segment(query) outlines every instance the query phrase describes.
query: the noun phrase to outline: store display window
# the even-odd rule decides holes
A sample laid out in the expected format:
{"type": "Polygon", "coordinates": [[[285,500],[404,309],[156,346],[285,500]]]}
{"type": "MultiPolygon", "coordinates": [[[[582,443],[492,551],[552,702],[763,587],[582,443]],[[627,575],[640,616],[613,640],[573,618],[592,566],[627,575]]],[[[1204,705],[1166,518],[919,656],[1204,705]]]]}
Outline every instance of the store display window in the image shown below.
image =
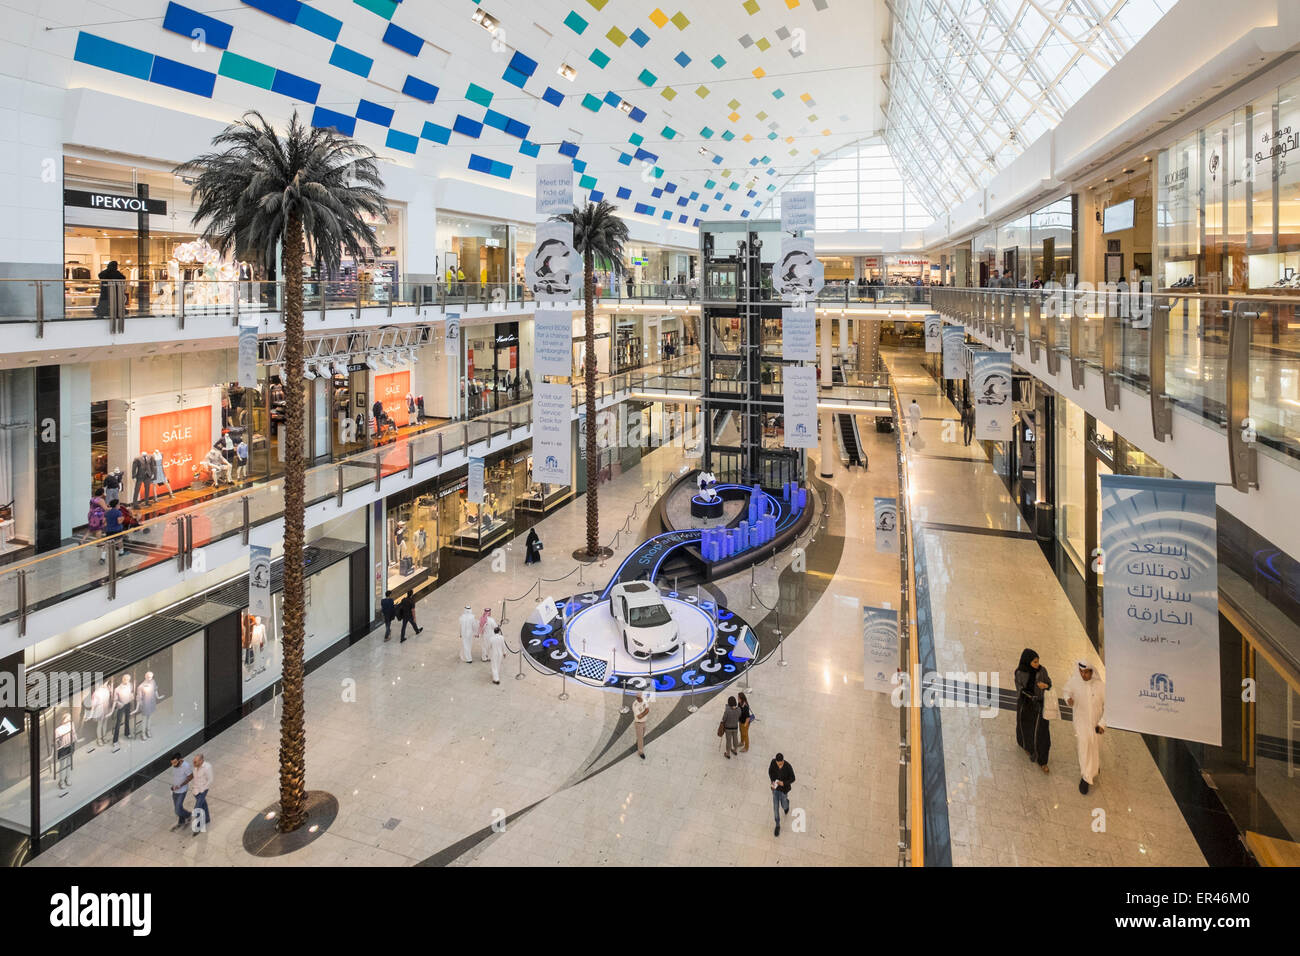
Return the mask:
{"type": "Polygon", "coordinates": [[[514,460],[514,472],[515,486],[520,489],[516,503],[520,510],[538,514],[547,512],[568,500],[572,492],[571,486],[533,481],[533,455],[529,454],[517,456],[514,460]]]}
{"type": "Polygon", "coordinates": [[[413,590],[417,590],[438,580],[440,533],[438,497],[431,489],[412,500],[390,505],[387,517],[387,557],[386,590],[397,596],[413,590]]]}
{"type": "Polygon", "coordinates": [[[475,503],[468,500],[468,486],[460,488],[454,493],[442,499],[445,519],[450,518],[445,525],[448,529],[450,546],[455,550],[478,553],[505,540],[514,527],[513,511],[516,499],[514,473],[511,460],[506,456],[486,465],[484,473],[484,501],[475,503]]]}

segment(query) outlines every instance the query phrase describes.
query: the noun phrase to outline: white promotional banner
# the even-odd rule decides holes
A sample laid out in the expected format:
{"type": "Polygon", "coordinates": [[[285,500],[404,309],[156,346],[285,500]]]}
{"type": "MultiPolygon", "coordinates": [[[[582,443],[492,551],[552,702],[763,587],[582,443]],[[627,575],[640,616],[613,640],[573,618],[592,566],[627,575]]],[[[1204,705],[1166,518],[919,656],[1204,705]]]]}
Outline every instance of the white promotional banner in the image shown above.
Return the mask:
{"type": "Polygon", "coordinates": [[[463,411],[466,398],[463,392],[464,382],[462,378],[460,338],[460,315],[456,313],[448,313],[444,319],[443,338],[444,354],[451,370],[446,376],[447,388],[448,406],[459,414],[463,411]]]}
{"type": "Polygon", "coordinates": [[[1221,746],[1221,706],[1215,485],[1211,483],[1132,476],[1102,475],[1100,496],[1104,594],[1106,721],[1110,727],[1221,746]]]}
{"type": "Polygon", "coordinates": [[[484,485],[485,462],[483,458],[469,458],[468,467],[467,496],[469,502],[476,503],[481,503],[485,500],[484,485]]]}
{"type": "Polygon", "coordinates": [[[241,317],[240,321],[237,351],[238,361],[238,381],[241,386],[247,388],[258,388],[258,343],[259,321],[255,315],[251,317],[241,317]]]}
{"type": "Polygon", "coordinates": [[[567,485],[571,483],[572,429],[571,409],[572,389],[569,385],[539,383],[534,386],[532,435],[533,449],[533,480],[537,482],[567,485]]]}
{"type": "Polygon", "coordinates": [[[782,359],[789,360],[817,361],[816,318],[814,309],[804,309],[782,308],[782,359]]]}
{"type": "Polygon", "coordinates": [[[536,228],[536,243],[525,259],[525,281],[537,302],[566,302],[574,299],[582,279],[582,261],[573,249],[573,227],[570,222],[540,222],[536,228]]]}
{"type": "Polygon", "coordinates": [[[271,548],[250,544],[249,575],[249,614],[257,616],[272,617],[271,566],[271,548]]]}
{"type": "Polygon", "coordinates": [[[964,326],[958,325],[944,325],[942,329],[942,351],[943,361],[942,378],[947,379],[958,379],[965,378],[966,360],[965,362],[964,326]]]}
{"type": "Polygon", "coordinates": [[[444,326],[444,342],[445,354],[451,356],[458,353],[460,338],[460,315],[455,313],[448,313],[445,319],[444,326]]]}
{"type": "Polygon", "coordinates": [[[898,553],[898,518],[897,499],[893,497],[874,497],[874,522],[877,552],[884,553],[898,553]]]}
{"type": "Polygon", "coordinates": [[[895,609],[863,606],[862,628],[864,651],[864,686],[867,690],[890,694],[894,688],[893,677],[898,672],[899,652],[899,636],[898,613],[895,609]]]}
{"type": "Polygon", "coordinates": [[[572,376],[573,315],[572,309],[559,310],[538,307],[534,316],[534,342],[533,346],[534,360],[533,378],[539,381],[543,375],[562,376],[572,376]]]}
{"type": "Polygon", "coordinates": [[[817,387],[816,368],[811,366],[785,368],[783,374],[783,393],[784,427],[783,446],[793,448],[816,448],[818,443],[817,408],[817,387]]]}
{"type": "Polygon", "coordinates": [[[924,340],[926,353],[942,353],[942,317],[938,314],[927,314],[924,318],[924,340]]]}
{"type": "Polygon", "coordinates": [[[536,175],[536,213],[540,216],[546,217],[572,212],[574,208],[574,168],[570,162],[556,164],[538,164],[536,175]]]}
{"type": "Polygon", "coordinates": [[[781,232],[796,232],[815,229],[815,191],[782,191],[781,196],[781,232]]]}
{"type": "Polygon", "coordinates": [[[813,299],[824,286],[824,266],[815,256],[813,240],[785,237],[782,241],[778,260],[772,267],[773,286],[778,296],[787,301],[801,304],[813,299]]]}
{"type": "Polygon", "coordinates": [[[1008,441],[1012,437],[1013,418],[1011,353],[1000,351],[977,351],[972,356],[971,390],[975,413],[975,440],[1008,441]]]}

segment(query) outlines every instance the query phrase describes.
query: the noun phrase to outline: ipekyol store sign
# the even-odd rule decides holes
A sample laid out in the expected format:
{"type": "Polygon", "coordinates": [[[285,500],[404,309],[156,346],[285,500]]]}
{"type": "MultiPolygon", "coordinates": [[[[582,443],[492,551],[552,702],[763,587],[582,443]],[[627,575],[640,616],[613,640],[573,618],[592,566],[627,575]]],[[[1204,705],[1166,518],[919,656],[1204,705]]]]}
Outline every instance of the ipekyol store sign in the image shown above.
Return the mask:
{"type": "Polygon", "coordinates": [[[144,213],[159,215],[167,214],[166,201],[109,193],[64,189],[64,205],[68,207],[86,208],[139,214],[144,213]]]}

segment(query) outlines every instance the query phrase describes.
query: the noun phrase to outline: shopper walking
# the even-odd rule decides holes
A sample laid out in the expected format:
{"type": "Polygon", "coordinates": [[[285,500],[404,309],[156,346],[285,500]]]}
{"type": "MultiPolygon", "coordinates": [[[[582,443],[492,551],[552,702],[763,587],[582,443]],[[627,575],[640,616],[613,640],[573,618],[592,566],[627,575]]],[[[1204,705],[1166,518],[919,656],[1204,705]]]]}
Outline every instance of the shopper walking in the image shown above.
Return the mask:
{"type": "Polygon", "coordinates": [[[194,755],[192,777],[189,786],[194,796],[194,807],[193,814],[198,823],[198,828],[193,832],[197,833],[205,829],[211,820],[210,813],[207,803],[208,792],[213,782],[213,771],[211,765],[206,762],[203,753],[194,755]]]}
{"type": "Polygon", "coordinates": [[[391,590],[388,590],[381,602],[381,610],[385,625],[384,641],[389,641],[391,634],[392,621],[398,616],[398,609],[397,604],[393,598],[391,590]]]}
{"type": "Polygon", "coordinates": [[[914,397],[908,407],[907,411],[909,422],[910,437],[915,438],[919,432],[920,425],[922,417],[922,411],[916,399],[914,397]]]}
{"type": "Polygon", "coordinates": [[[728,760],[734,754],[738,753],[737,743],[741,711],[734,696],[729,696],[719,725],[720,735],[724,737],[724,755],[728,760]]]}
{"type": "Polygon", "coordinates": [[[399,643],[406,641],[406,629],[409,624],[417,635],[421,633],[423,629],[417,623],[415,615],[415,600],[412,592],[408,592],[398,606],[399,615],[402,621],[402,626],[399,643]]]}
{"type": "Polygon", "coordinates": [[[172,778],[171,788],[174,810],[179,820],[173,829],[177,829],[185,825],[192,818],[192,813],[185,808],[184,800],[193,776],[193,766],[183,758],[178,751],[171,756],[172,778]]]}
{"type": "Polygon", "coordinates": [[[526,539],[526,553],[525,564],[539,563],[541,559],[542,543],[535,529],[530,529],[526,539]]]}
{"type": "Polygon", "coordinates": [[[1104,712],[1105,698],[1104,682],[1096,676],[1091,665],[1084,661],[1076,661],[1077,673],[1070,678],[1065,688],[1064,695],[1067,702],[1071,707],[1081,776],[1079,784],[1080,794],[1087,794],[1099,773],[1100,743],[1105,730],[1104,712]]]}
{"type": "Polygon", "coordinates": [[[1044,715],[1045,695],[1052,687],[1052,682],[1036,651],[1026,647],[1023,651],[1014,676],[1017,693],[1016,724],[1016,741],[1029,755],[1030,759],[1037,763],[1044,773],[1048,772],[1048,758],[1051,744],[1049,727],[1044,715]]]}
{"type": "Polygon", "coordinates": [[[470,606],[466,605],[459,621],[461,644],[461,661],[472,663],[473,641],[477,631],[477,624],[470,606]]]}
{"type": "Polygon", "coordinates": [[[737,696],[738,705],[740,709],[740,721],[739,726],[740,734],[741,752],[749,752],[749,729],[754,717],[745,693],[740,691],[737,696]]]}
{"type": "Polygon", "coordinates": [[[126,276],[120,271],[116,260],[112,260],[107,263],[106,268],[97,274],[100,281],[99,290],[99,296],[95,309],[96,318],[104,318],[109,317],[111,310],[110,301],[117,297],[124,307],[126,299],[126,276]]]}
{"type": "MultiPolygon", "coordinates": [[[[90,498],[87,515],[87,529],[82,543],[102,537],[106,526],[108,505],[101,491],[90,498]]],[[[99,557],[99,563],[103,564],[106,560],[106,550],[101,545],[99,557]]]]}
{"type": "Polygon", "coordinates": [[[969,446],[971,443],[975,426],[975,417],[973,408],[968,402],[963,404],[961,412],[961,423],[963,431],[963,437],[964,445],[969,446]]]}
{"type": "Polygon", "coordinates": [[[485,608],[478,622],[479,628],[478,632],[481,648],[481,661],[488,662],[490,655],[489,640],[493,629],[497,627],[497,623],[491,615],[491,608],[485,608]]]}
{"type": "Polygon", "coordinates": [[[796,778],[791,764],[785,760],[783,753],[778,752],[769,764],[768,773],[772,791],[775,825],[774,836],[779,836],[781,829],[781,816],[782,812],[788,815],[790,809],[789,798],[789,792],[796,778]]]}
{"type": "Polygon", "coordinates": [[[499,626],[495,626],[489,638],[489,657],[491,665],[492,679],[493,684],[500,684],[500,670],[507,648],[503,634],[499,626]]]}
{"type": "Polygon", "coordinates": [[[645,698],[643,692],[638,692],[631,706],[636,740],[637,753],[641,759],[645,760],[644,741],[647,719],[650,711],[650,704],[645,698]]]}

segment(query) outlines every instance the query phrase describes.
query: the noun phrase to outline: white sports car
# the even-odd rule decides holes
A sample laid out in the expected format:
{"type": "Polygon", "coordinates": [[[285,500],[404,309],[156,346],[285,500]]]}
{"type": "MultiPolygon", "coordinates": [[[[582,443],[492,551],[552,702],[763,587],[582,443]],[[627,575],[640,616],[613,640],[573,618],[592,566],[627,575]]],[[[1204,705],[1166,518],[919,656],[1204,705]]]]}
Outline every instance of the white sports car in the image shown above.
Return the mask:
{"type": "Polygon", "coordinates": [[[648,659],[653,655],[670,653],[678,648],[679,640],[678,625],[672,618],[655,584],[644,580],[615,584],[611,590],[609,600],[610,613],[619,626],[626,649],[634,658],[648,659]]]}

